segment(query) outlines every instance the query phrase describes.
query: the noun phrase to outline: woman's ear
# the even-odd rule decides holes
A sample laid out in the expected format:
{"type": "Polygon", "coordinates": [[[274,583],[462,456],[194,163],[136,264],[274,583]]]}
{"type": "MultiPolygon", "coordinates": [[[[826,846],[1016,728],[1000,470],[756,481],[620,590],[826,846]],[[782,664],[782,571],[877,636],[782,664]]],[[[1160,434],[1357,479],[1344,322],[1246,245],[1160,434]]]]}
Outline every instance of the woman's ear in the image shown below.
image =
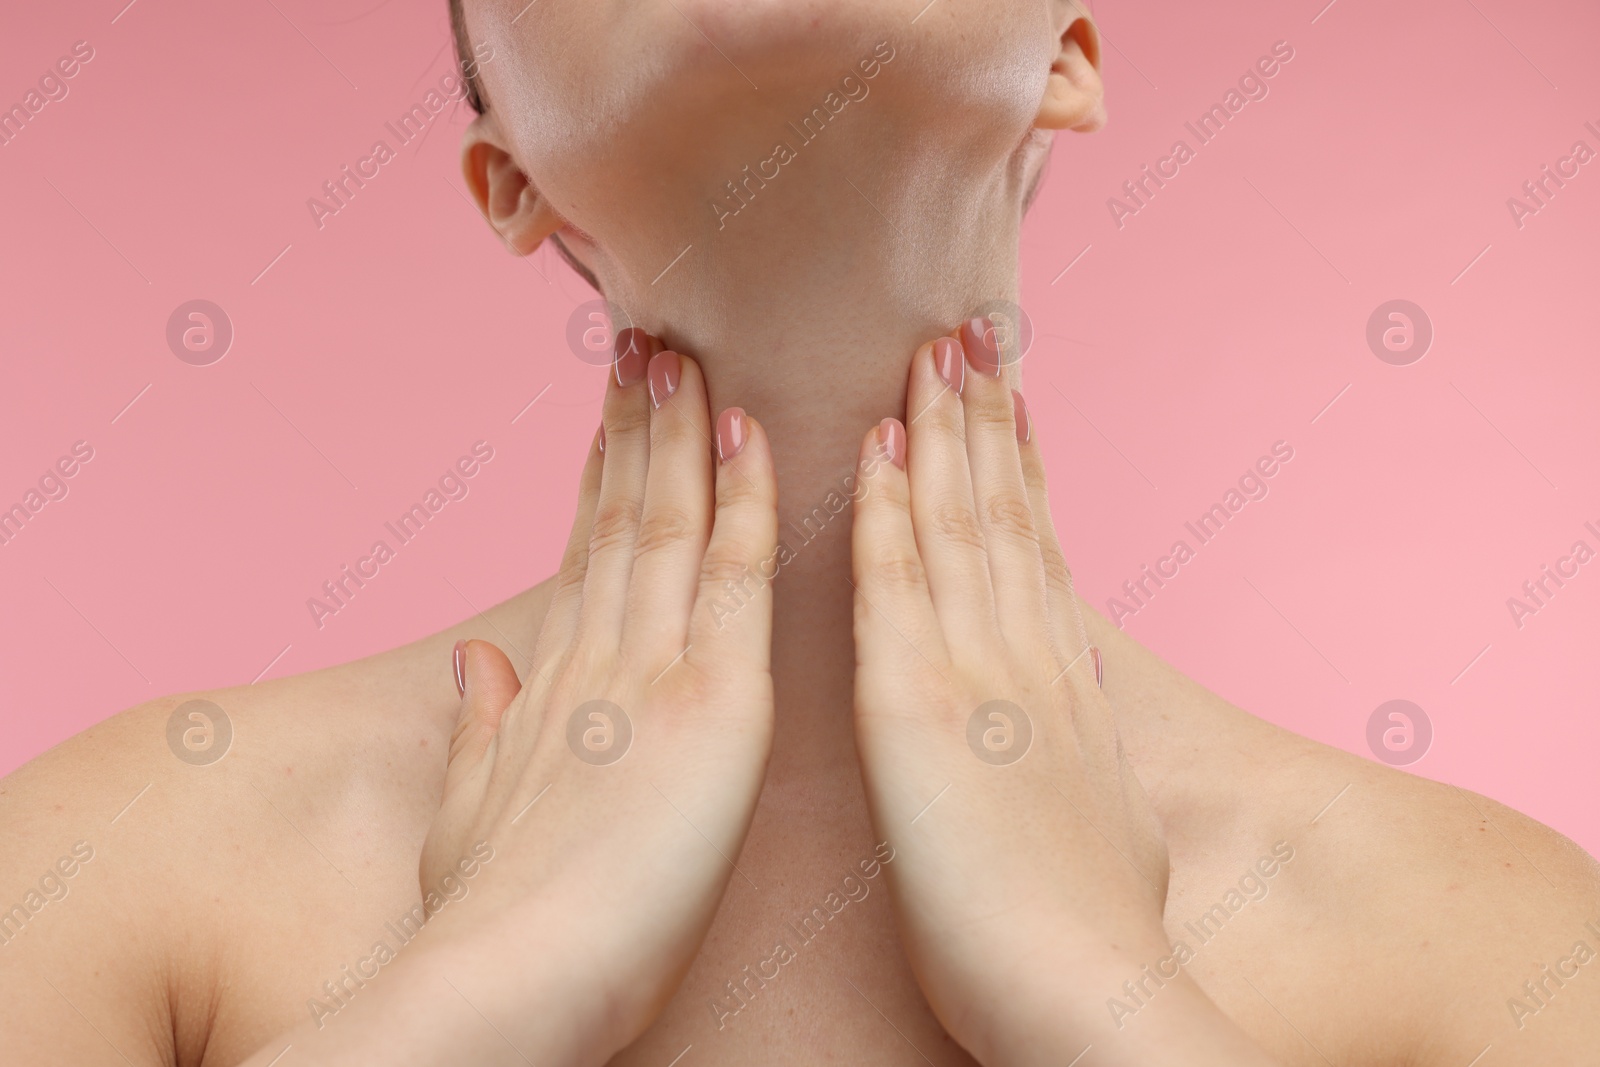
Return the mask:
{"type": "Polygon", "coordinates": [[[1066,129],[1081,132],[1094,132],[1105,124],[1104,88],[1099,73],[1100,52],[1097,29],[1088,17],[1079,17],[1072,22],[1060,38],[1060,47],[1049,74],[1045,93],[1034,123],[1037,128],[1057,130],[1066,129]]]}
{"type": "Polygon", "coordinates": [[[565,223],[522,171],[507,148],[493,114],[484,114],[474,119],[463,136],[462,169],[468,189],[486,219],[512,253],[524,256],[531,254],[544,240],[562,227],[565,223]]]}

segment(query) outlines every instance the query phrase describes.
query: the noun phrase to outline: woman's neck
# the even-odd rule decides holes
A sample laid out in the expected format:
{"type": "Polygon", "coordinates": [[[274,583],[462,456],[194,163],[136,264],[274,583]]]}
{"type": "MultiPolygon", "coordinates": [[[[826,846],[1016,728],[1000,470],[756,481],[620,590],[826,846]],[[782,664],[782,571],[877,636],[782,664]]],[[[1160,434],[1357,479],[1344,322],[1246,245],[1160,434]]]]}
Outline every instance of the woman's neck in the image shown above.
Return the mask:
{"type": "Polygon", "coordinates": [[[988,302],[1016,300],[1018,243],[1024,176],[1020,157],[968,149],[957,158],[931,159],[916,138],[862,122],[859,130],[828,129],[829,143],[809,147],[762,186],[746,181],[747,198],[736,215],[719,214],[717,207],[741,203],[706,183],[678,187],[675,201],[654,205],[677,224],[640,230],[649,237],[599,256],[602,284],[635,322],[701,362],[714,410],[740,405],[763,424],[772,442],[780,487],[780,517],[806,515],[851,472],[862,436],[884,416],[902,416],[909,359],[920,344],[949,331],[988,302]]]}
{"type": "MultiPolygon", "coordinates": [[[[796,772],[856,774],[850,727],[853,665],[849,498],[861,439],[885,415],[906,418],[905,392],[910,359],[920,344],[949,331],[991,301],[1015,301],[1019,233],[1024,195],[1048,142],[1027,130],[1028,115],[999,112],[993,122],[942,125],[924,113],[928,103],[890,95],[885,70],[872,96],[845,109],[808,143],[777,119],[785,106],[734,115],[731,106],[718,112],[721,124],[703,152],[676,151],[674,166],[653,171],[650,162],[671,148],[667,138],[637,145],[617,160],[607,185],[567,196],[584,230],[574,247],[629,319],[702,364],[714,412],[737,404],[761,422],[772,444],[779,489],[780,539],[788,550],[774,587],[773,663],[780,721],[775,779],[788,759],[796,772]],[[786,163],[766,165],[778,137],[797,147],[786,163]]],[[[748,106],[777,99],[768,86],[748,106]]]]}
{"type": "Polygon", "coordinates": [[[983,196],[963,198],[931,181],[913,182],[903,173],[782,173],[795,190],[787,203],[773,181],[719,232],[702,233],[679,262],[628,307],[636,322],[702,362],[713,409],[741,405],[762,423],[772,444],[779,486],[779,538],[787,550],[774,589],[773,661],[780,725],[771,781],[802,783],[857,774],[850,723],[853,664],[849,501],[861,438],[885,415],[904,418],[908,362],[920,344],[952,329],[988,301],[1015,299],[1019,205],[1001,172],[983,196]]]}

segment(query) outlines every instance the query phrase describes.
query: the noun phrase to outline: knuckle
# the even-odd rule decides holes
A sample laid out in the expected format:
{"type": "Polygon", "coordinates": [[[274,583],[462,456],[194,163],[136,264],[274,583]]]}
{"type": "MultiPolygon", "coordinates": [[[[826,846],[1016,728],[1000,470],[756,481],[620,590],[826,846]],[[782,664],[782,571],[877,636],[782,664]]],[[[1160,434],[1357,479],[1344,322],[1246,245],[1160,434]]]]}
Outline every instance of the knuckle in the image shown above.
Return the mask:
{"type": "Polygon", "coordinates": [[[647,437],[650,430],[651,418],[648,410],[636,404],[621,404],[607,414],[605,421],[607,439],[608,443],[618,439],[625,439],[635,437],[647,437]]]}
{"type": "Polygon", "coordinates": [[[729,470],[719,481],[717,489],[717,506],[719,510],[736,509],[762,505],[767,502],[767,489],[737,471],[729,470]]]}
{"type": "Polygon", "coordinates": [[[591,529],[588,548],[589,555],[632,541],[639,524],[643,504],[633,499],[617,499],[603,502],[597,507],[591,529]]]}
{"type": "Polygon", "coordinates": [[[873,559],[869,565],[867,578],[876,586],[896,590],[915,590],[925,588],[927,579],[926,571],[919,557],[913,553],[899,552],[888,552],[873,559]]]}
{"type": "Polygon", "coordinates": [[[981,549],[985,547],[983,533],[977,518],[972,509],[963,504],[948,501],[939,504],[930,512],[929,520],[932,532],[939,538],[959,546],[981,549]]]}
{"type": "Polygon", "coordinates": [[[685,391],[680,386],[650,418],[650,428],[652,448],[661,448],[670,445],[696,446],[705,441],[709,428],[706,424],[703,399],[692,396],[685,396],[685,391]]]}
{"type": "Polygon", "coordinates": [[[985,521],[988,527],[1005,536],[1036,543],[1038,535],[1030,506],[1024,497],[1010,492],[999,492],[985,502],[985,521]]]}
{"type": "Polygon", "coordinates": [[[1069,566],[1059,548],[1046,543],[1041,550],[1046,579],[1049,584],[1059,587],[1070,589],[1073,581],[1069,566]]]}
{"type": "Polygon", "coordinates": [[[969,401],[966,418],[978,431],[998,433],[1003,430],[1014,438],[1014,406],[1008,392],[1004,397],[996,396],[987,396],[969,401]]]}
{"type": "Polygon", "coordinates": [[[576,544],[569,547],[564,553],[556,577],[556,588],[558,593],[582,586],[587,572],[588,548],[586,544],[576,544]]]}
{"type": "Polygon", "coordinates": [[[948,436],[964,444],[966,439],[966,424],[964,410],[958,397],[947,403],[944,397],[933,402],[931,407],[924,415],[930,422],[935,431],[948,436]]]}
{"type": "Polygon", "coordinates": [[[663,504],[646,509],[640,522],[635,547],[635,556],[642,556],[661,549],[684,544],[694,535],[698,526],[692,516],[680,507],[663,504]]]}
{"type": "Polygon", "coordinates": [[[703,585],[720,587],[727,582],[740,583],[752,569],[743,555],[732,544],[708,549],[703,558],[701,566],[701,581],[703,585]]]}

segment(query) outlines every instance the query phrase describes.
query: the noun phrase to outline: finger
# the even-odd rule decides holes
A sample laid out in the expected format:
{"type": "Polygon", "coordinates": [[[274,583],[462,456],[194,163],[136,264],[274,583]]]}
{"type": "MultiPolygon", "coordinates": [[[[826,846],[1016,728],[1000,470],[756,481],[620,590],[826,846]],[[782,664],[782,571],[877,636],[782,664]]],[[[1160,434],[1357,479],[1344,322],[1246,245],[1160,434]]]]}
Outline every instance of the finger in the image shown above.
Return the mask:
{"type": "Polygon", "coordinates": [[[715,510],[712,528],[699,571],[697,591],[684,658],[695,667],[710,668],[732,663],[764,671],[770,670],[772,583],[783,560],[777,546],[776,486],[769,443],[761,425],[739,408],[728,408],[718,418],[715,435],[718,460],[715,478],[715,510]]]}
{"type": "Polygon", "coordinates": [[[541,624],[532,660],[536,674],[548,677],[550,665],[560,660],[571,643],[576,628],[587,569],[590,533],[600,494],[604,459],[604,429],[603,423],[591,445],[581,477],[575,517],[555,580],[555,587],[541,624]]]}
{"type": "Polygon", "coordinates": [[[972,473],[975,507],[983,532],[999,624],[1009,644],[1018,649],[1048,650],[1045,577],[1039,542],[1018,450],[1023,422],[1018,417],[1021,398],[1003,377],[992,339],[996,333],[985,318],[964,322],[960,334],[973,366],[962,395],[965,416],[967,453],[972,473]]]}
{"type": "Polygon", "coordinates": [[[659,342],[633,327],[619,333],[603,411],[605,452],[600,493],[590,531],[587,566],[577,629],[612,647],[619,642],[644,499],[650,452],[650,407],[645,380],[648,361],[659,349],[659,342]]]}
{"type": "Polygon", "coordinates": [[[1045,574],[1049,638],[1058,666],[1052,677],[1051,692],[1055,705],[1066,709],[1082,750],[1101,762],[1102,768],[1114,766],[1109,760],[1122,757],[1114,713],[1101,690],[1104,666],[1099,648],[1091,647],[1075,593],[1073,580],[1060,545],[1050,509],[1045,471],[1038,438],[1024,404],[1019,412],[1027,431],[1027,440],[1020,444],[1020,460],[1039,536],[1041,558],[1045,574]]]}
{"type": "Polygon", "coordinates": [[[909,414],[907,464],[911,514],[918,552],[926,571],[931,600],[949,647],[970,650],[974,656],[985,656],[997,643],[998,633],[994,596],[983,531],[976,510],[966,439],[967,430],[961,395],[971,378],[959,340],[945,336],[922,346],[911,361],[906,409],[909,414]]]}
{"type": "Polygon", "coordinates": [[[1081,655],[1088,662],[1098,681],[1100,671],[1097,653],[1088,652],[1088,638],[1075,593],[1073,579],[1063,553],[1050,508],[1046,475],[1036,430],[1024,404],[1021,410],[1028,438],[1019,447],[1020,463],[1039,540],[1039,549],[1044,578],[1049,634],[1060,668],[1075,663],[1081,655]]]}
{"type": "Polygon", "coordinates": [[[668,660],[683,649],[698,585],[698,570],[709,539],[713,506],[713,463],[709,422],[703,378],[696,362],[671,351],[662,351],[650,360],[647,377],[652,406],[650,453],[642,516],[635,547],[624,627],[624,647],[638,650],[646,663],[663,654],[668,660]]]}
{"type": "Polygon", "coordinates": [[[504,713],[519,693],[521,687],[513,665],[501,650],[492,643],[479,640],[457,641],[453,651],[454,664],[461,701],[448,759],[445,792],[447,797],[480,768],[498,730],[504,713]]]}
{"type": "Polygon", "coordinates": [[[899,421],[887,418],[865,436],[860,452],[852,531],[852,583],[855,589],[854,631],[858,660],[886,666],[871,673],[878,678],[912,678],[949,661],[945,638],[930,595],[928,576],[919,552],[911,508],[911,489],[906,473],[906,433],[899,421]]]}

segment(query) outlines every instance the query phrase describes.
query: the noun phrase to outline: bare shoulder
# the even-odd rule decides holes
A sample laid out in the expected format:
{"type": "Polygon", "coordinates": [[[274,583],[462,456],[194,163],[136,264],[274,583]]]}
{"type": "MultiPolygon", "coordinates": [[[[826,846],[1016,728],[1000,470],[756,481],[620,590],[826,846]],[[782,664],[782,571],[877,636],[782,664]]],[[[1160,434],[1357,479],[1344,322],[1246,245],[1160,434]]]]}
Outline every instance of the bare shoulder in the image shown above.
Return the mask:
{"type": "MultiPolygon", "coordinates": [[[[1106,691],[1119,713],[1130,759],[1150,794],[1166,831],[1171,861],[1166,929],[1190,958],[1186,967],[1225,1011],[1284,1063],[1424,1067],[1524,1063],[1593,1065],[1600,1042],[1600,864],[1562,834],[1485,796],[1395,769],[1298,736],[1235,707],[1169,666],[1085,606],[1094,641],[1107,649],[1106,691]]],[[[1109,1007],[1130,1026],[1136,1021],[1146,994],[1137,987],[1109,1007]]]]}
{"type": "Polygon", "coordinates": [[[164,697],[129,709],[70,739],[0,781],[0,1027],[21,1062],[184,1064],[235,1063],[277,1032],[303,1021],[306,1000],[388,914],[401,914],[417,895],[416,858],[438,802],[457,705],[449,650],[458,636],[498,642],[521,668],[546,597],[542,587],[443,633],[354,663],[255,685],[164,697]]]}
{"type": "Polygon", "coordinates": [[[242,688],[164,697],[125,711],[85,731],[0,781],[0,1029],[21,1042],[20,1062],[197,1064],[235,962],[247,960],[271,938],[344,918],[361,907],[355,892],[339,892],[346,879],[367,889],[396,881],[434,777],[441,775],[448,736],[425,722],[397,724],[393,736],[361,736],[363,672],[353,666],[242,688]],[[410,773],[424,788],[407,793],[382,780],[410,773]],[[411,746],[432,754],[440,775],[427,775],[411,746]],[[380,809],[393,805],[409,811],[401,818],[380,809]]]}
{"type": "MultiPolygon", "coordinates": [[[[1243,812],[1236,840],[1257,842],[1264,855],[1291,855],[1272,878],[1256,877],[1242,891],[1250,920],[1217,936],[1199,918],[1212,904],[1202,893],[1188,901],[1194,938],[1216,937],[1213,978],[1226,1007],[1273,1041],[1289,1062],[1319,1062],[1312,1048],[1337,1062],[1464,1066],[1489,1050],[1480,1063],[1591,1063],[1600,1034],[1600,864],[1562,834],[1485,796],[1383,766],[1253,720],[1238,756],[1253,769],[1235,775],[1230,808],[1243,812]],[[1257,881],[1263,889],[1260,901],[1249,899],[1257,881]]],[[[1226,901],[1233,884],[1213,894],[1226,901]]]]}

